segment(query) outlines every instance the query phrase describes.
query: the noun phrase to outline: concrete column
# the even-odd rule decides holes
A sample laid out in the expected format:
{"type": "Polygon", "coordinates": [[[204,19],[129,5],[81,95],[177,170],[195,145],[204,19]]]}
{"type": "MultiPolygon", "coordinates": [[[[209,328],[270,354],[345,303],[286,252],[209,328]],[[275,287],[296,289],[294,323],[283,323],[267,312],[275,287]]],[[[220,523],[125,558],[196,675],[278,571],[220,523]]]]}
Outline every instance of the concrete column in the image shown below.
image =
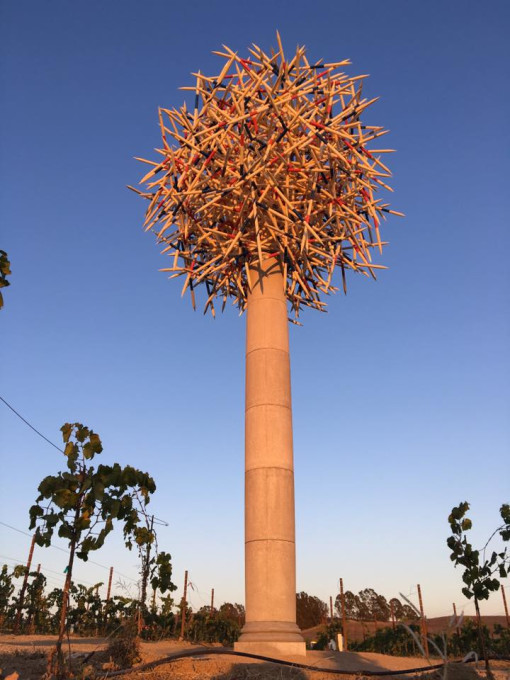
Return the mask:
{"type": "Polygon", "coordinates": [[[281,265],[272,257],[251,271],[252,287],[247,307],[246,361],[245,448],[245,556],[246,622],[239,641],[235,645],[236,650],[271,656],[305,655],[305,643],[296,624],[295,531],[291,393],[287,303],[285,298],[281,265]]]}

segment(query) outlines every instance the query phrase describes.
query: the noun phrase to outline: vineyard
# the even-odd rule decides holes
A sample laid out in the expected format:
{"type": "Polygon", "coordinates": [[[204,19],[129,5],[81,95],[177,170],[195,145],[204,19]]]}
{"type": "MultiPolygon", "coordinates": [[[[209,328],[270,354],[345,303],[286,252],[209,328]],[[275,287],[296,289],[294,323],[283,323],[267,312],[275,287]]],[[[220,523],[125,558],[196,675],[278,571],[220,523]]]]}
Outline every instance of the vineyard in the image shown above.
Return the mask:
{"type": "MultiPolygon", "coordinates": [[[[149,605],[145,607],[139,598],[119,595],[100,597],[101,582],[91,587],[72,581],[69,590],[66,632],[75,637],[116,637],[126,621],[140,621],[139,633],[142,640],[183,639],[193,643],[219,643],[230,647],[238,638],[246,616],[241,604],[225,602],[218,607],[203,606],[194,611],[189,602],[175,601],[171,594],[159,594],[153,589],[149,605]]],[[[298,624],[304,631],[310,647],[322,650],[337,633],[343,633],[348,643],[349,651],[373,652],[398,656],[417,656],[420,651],[409,629],[421,638],[422,630],[419,612],[398,598],[387,599],[368,587],[356,594],[346,590],[346,629],[344,634],[340,595],[336,598],[332,619],[326,603],[304,592],[296,595],[298,624]]],[[[3,634],[58,635],[64,590],[58,587],[49,589],[46,576],[39,570],[27,572],[25,565],[10,567],[4,563],[0,572],[0,630],[3,634]],[[26,576],[26,586],[22,597],[22,588],[26,576]]],[[[474,650],[481,656],[476,623],[471,617],[463,620],[453,617],[426,621],[431,657],[437,656],[436,646],[442,650],[446,642],[449,655],[460,656],[474,650]]],[[[510,628],[504,617],[488,617],[482,628],[485,643],[492,656],[510,656],[510,628]]]]}
{"type": "MultiPolygon", "coordinates": [[[[127,466],[90,463],[103,451],[100,436],[80,423],[66,423],[61,428],[66,469],[41,481],[35,501],[29,510],[31,544],[27,564],[2,565],[0,576],[0,631],[5,634],[54,637],[56,644],[47,661],[46,676],[61,679],[73,677],[69,639],[88,638],[106,640],[108,657],[114,669],[130,667],[142,659],[140,648],[142,641],[176,641],[194,644],[218,644],[230,647],[240,638],[245,620],[244,605],[226,602],[215,608],[213,590],[210,605],[193,610],[187,597],[188,575],[186,570],[183,595],[177,603],[172,595],[178,588],[173,582],[171,554],[159,549],[156,530],[158,522],[148,507],[157,485],[149,473],[127,466]],[[138,577],[135,596],[128,587],[120,594],[112,594],[112,566],[104,598],[104,583],[82,584],[72,577],[75,559],[87,562],[91,553],[101,548],[116,525],[121,527],[126,547],[138,554],[138,577]],[[68,553],[63,587],[51,587],[41,565],[31,570],[34,546],[51,547],[54,534],[68,541],[68,553]]],[[[484,659],[489,673],[489,657],[510,657],[510,629],[507,613],[505,626],[498,622],[489,629],[481,620],[479,603],[502,586],[499,579],[506,577],[508,566],[507,550],[487,556],[473,549],[466,536],[473,524],[466,515],[470,505],[465,502],[453,508],[448,520],[452,534],[447,541],[452,561],[463,568],[464,595],[474,601],[477,619],[464,622],[456,613],[448,625],[433,633],[424,614],[421,590],[418,584],[419,608],[405,596],[388,598],[368,587],[357,593],[344,591],[341,578],[339,595],[328,604],[305,592],[296,593],[296,620],[311,650],[325,650],[342,634],[345,648],[352,652],[441,659],[473,653],[484,659]]],[[[500,511],[502,523],[485,544],[498,534],[504,542],[510,539],[510,505],[502,504],[500,511]]],[[[506,610],[505,590],[501,589],[506,610]]],[[[23,532],[3,522],[6,527],[23,532]]]]}
{"type": "MultiPolygon", "coordinates": [[[[153,589],[150,605],[144,606],[139,598],[117,595],[102,599],[99,593],[102,583],[92,586],[72,582],[69,589],[66,631],[75,636],[110,636],[118,632],[125,621],[140,620],[140,637],[146,640],[156,640],[181,636],[195,642],[219,642],[230,644],[235,641],[244,622],[244,606],[225,602],[218,608],[203,607],[196,612],[186,603],[183,616],[183,605],[182,600],[176,610],[174,599],[170,594],[158,596],[153,589]]],[[[0,632],[36,635],[58,634],[64,592],[62,588],[47,589],[47,579],[41,571],[28,571],[27,585],[22,599],[22,582],[27,572],[23,565],[17,565],[11,570],[5,563],[0,571],[0,632]]]]}
{"type": "MultiPolygon", "coordinates": [[[[19,672],[28,680],[44,677],[66,678],[73,677],[103,677],[102,671],[136,668],[138,664],[192,649],[196,645],[220,645],[229,650],[238,639],[245,621],[245,610],[241,604],[225,602],[216,608],[213,604],[214,590],[209,605],[194,609],[187,597],[187,571],[182,598],[178,599],[171,594],[178,588],[171,582],[172,570],[169,553],[147,553],[142,544],[136,593],[112,594],[112,566],[106,592],[103,583],[87,585],[66,577],[64,587],[51,587],[40,565],[31,570],[31,549],[27,565],[2,566],[0,572],[0,632],[15,653],[6,653],[6,647],[0,648],[0,667],[19,672]],[[65,645],[58,668],[49,671],[57,651],[47,652],[61,636],[65,645]],[[24,645],[30,645],[31,653],[23,655],[24,645]]],[[[308,654],[325,654],[331,660],[331,645],[340,633],[350,654],[335,659],[341,668],[353,663],[367,664],[371,654],[384,655],[401,669],[406,658],[410,668],[429,663],[439,663],[474,653],[480,658],[504,659],[510,657],[510,629],[508,617],[491,617],[479,622],[458,616],[427,620],[423,612],[404,596],[388,599],[370,587],[357,592],[344,591],[341,582],[341,593],[328,604],[317,597],[302,591],[296,594],[297,621],[307,642],[308,654]]],[[[223,660],[222,664],[230,671],[229,661],[223,660]]],[[[277,677],[268,673],[259,677],[277,677]]],[[[321,657],[321,663],[332,663],[321,657]]]]}
{"type": "MultiPolygon", "coordinates": [[[[0,631],[5,634],[54,637],[57,644],[48,657],[46,676],[62,679],[73,676],[70,650],[64,651],[65,641],[82,638],[101,640],[114,669],[130,667],[142,659],[140,648],[142,641],[160,642],[165,640],[191,644],[219,644],[230,648],[240,637],[245,620],[244,605],[226,602],[215,608],[213,590],[210,604],[193,611],[187,595],[188,575],[186,571],[182,598],[176,602],[172,594],[178,588],[172,581],[171,555],[158,547],[156,518],[147,509],[157,484],[147,472],[117,464],[92,466],[91,461],[103,451],[99,435],[80,423],[66,424],[61,427],[67,470],[44,478],[38,488],[38,495],[29,511],[31,543],[27,564],[3,565],[0,574],[0,631]],[[104,598],[104,583],[82,584],[72,577],[75,558],[87,563],[90,553],[101,548],[116,524],[121,526],[126,547],[138,553],[138,577],[135,596],[128,587],[122,594],[112,594],[112,566],[104,598]],[[31,568],[34,546],[51,547],[54,533],[67,540],[69,549],[63,587],[51,587],[40,564],[35,571],[31,568]]],[[[452,533],[447,542],[454,563],[463,567],[464,596],[474,599],[477,619],[464,621],[456,612],[449,623],[433,631],[424,613],[421,590],[418,584],[419,607],[403,595],[389,599],[369,587],[358,592],[344,591],[341,578],[339,595],[328,604],[304,591],[296,594],[296,620],[307,641],[309,649],[319,651],[331,646],[340,633],[349,652],[382,654],[397,657],[417,657],[446,659],[473,653],[484,660],[489,671],[489,657],[503,658],[510,656],[510,628],[507,612],[505,625],[499,620],[490,628],[482,622],[479,603],[501,587],[500,579],[507,576],[508,560],[506,549],[487,557],[473,549],[466,536],[473,523],[466,515],[470,505],[465,502],[453,508],[448,520],[452,533]]],[[[500,509],[501,523],[489,540],[499,533],[504,542],[510,539],[510,507],[505,503],[500,509]]],[[[506,610],[505,590],[501,589],[506,610]]]]}

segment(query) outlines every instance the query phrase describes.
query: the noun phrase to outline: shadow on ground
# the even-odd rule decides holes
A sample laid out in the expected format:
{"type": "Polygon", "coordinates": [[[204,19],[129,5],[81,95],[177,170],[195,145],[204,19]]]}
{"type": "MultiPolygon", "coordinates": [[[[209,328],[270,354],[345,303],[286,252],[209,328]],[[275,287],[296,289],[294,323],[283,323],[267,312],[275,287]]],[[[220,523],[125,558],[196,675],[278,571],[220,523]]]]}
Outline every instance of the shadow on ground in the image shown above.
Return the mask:
{"type": "MultiPolygon", "coordinates": [[[[40,647],[49,648],[55,646],[57,638],[56,636],[20,636],[11,635],[2,637],[1,643],[3,647],[11,647],[14,649],[24,648],[33,650],[40,647]]],[[[70,637],[71,646],[87,646],[94,647],[102,645],[107,642],[107,638],[93,637],[70,637]]],[[[67,645],[68,639],[64,637],[64,645],[67,645]]]]}

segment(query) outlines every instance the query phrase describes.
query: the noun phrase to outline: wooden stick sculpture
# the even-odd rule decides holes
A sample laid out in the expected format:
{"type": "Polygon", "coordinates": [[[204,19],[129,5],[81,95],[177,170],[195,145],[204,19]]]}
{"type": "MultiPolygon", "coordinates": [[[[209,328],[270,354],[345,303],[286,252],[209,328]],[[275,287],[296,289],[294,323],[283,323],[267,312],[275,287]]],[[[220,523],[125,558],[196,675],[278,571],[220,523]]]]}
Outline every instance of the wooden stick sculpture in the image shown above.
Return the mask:
{"type": "Polygon", "coordinates": [[[382,249],[380,223],[392,210],[375,195],[391,174],[379,157],[390,149],[368,149],[369,143],[386,133],[381,127],[361,124],[360,115],[374,101],[361,98],[363,76],[349,77],[339,70],[350,62],[309,63],[302,47],[287,61],[277,33],[279,50],[268,55],[255,45],[245,60],[228,48],[216,53],[226,61],[218,77],[196,74],[196,86],[182,89],[195,91],[194,108],[159,109],[163,144],[158,161],[143,161],[152,167],[142,180],[148,191],[139,193],[149,200],[144,227],[154,232],[173,262],[165,271],[184,277],[183,294],[188,288],[195,307],[195,289],[202,283],[207,291],[205,309],[215,313],[215,301],[232,298],[242,312],[247,307],[245,540],[246,544],[246,623],[236,649],[264,654],[305,654],[305,645],[295,621],[295,590],[294,499],[290,373],[288,342],[288,305],[296,320],[303,305],[323,310],[321,295],[336,290],[332,278],[338,266],[345,290],[347,269],[373,276],[378,266],[371,261],[372,248],[382,249]]]}
{"type": "Polygon", "coordinates": [[[224,305],[230,296],[244,311],[251,284],[250,265],[270,255],[283,261],[285,293],[296,318],[302,305],[323,309],[320,294],[336,290],[332,283],[335,267],[339,266],[346,291],[346,269],[372,275],[381,265],[372,264],[371,248],[382,249],[379,226],[387,213],[396,213],[374,196],[379,188],[389,189],[385,181],[391,174],[379,157],[391,149],[368,149],[368,144],[386,133],[381,127],[362,125],[360,115],[375,100],[361,98],[363,76],[349,77],[338,70],[350,61],[309,64],[302,46],[291,60],[285,59],[279,38],[280,50],[270,56],[254,45],[249,59],[243,59],[227,47],[216,53],[227,60],[218,77],[196,74],[196,86],[181,88],[195,92],[194,109],[159,109],[163,144],[158,161],[141,160],[152,167],[140,182],[148,185],[149,192],[138,192],[150,201],[144,227],[155,232],[167,255],[172,255],[172,276],[184,276],[183,292],[189,289],[195,307],[195,288],[203,283],[207,291],[205,310],[215,311],[214,302],[218,297],[224,305]]]}

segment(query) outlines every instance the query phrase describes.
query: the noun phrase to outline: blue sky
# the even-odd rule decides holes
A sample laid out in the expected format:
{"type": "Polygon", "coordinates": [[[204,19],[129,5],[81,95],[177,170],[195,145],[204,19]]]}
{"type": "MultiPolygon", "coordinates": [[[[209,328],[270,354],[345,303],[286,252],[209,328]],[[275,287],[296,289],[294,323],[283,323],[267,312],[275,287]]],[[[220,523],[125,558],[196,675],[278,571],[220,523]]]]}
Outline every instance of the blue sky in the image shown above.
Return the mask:
{"type": "MultiPolygon", "coordinates": [[[[157,481],[153,512],[170,524],[160,530],[160,547],[172,553],[175,579],[181,588],[185,568],[196,588],[190,595],[195,608],[206,603],[214,586],[217,600],[243,601],[243,443],[244,321],[233,308],[215,320],[192,311],[189,300],[180,298],[180,285],[157,270],[167,264],[151,237],[142,230],[144,202],[125,188],[139,180],[143,169],[133,156],[150,157],[158,143],[157,106],[180,106],[193,70],[216,75],[222,61],[210,53],[224,43],[244,55],[252,41],[269,50],[279,29],[287,52],[304,43],[312,59],[352,59],[348,74],[369,73],[365,95],[382,97],[368,114],[371,121],[391,129],[387,144],[398,151],[387,160],[394,171],[392,205],[407,217],[386,222],[384,270],[376,282],[351,276],[348,294],[329,297],[328,314],[304,313],[302,328],[291,327],[296,489],[298,588],[326,599],[337,593],[339,576],[350,591],[371,587],[391,598],[401,592],[416,599],[416,583],[421,583],[428,616],[450,613],[452,601],[471,612],[461,593],[461,574],[450,565],[446,544],[448,511],[462,499],[472,502],[473,542],[480,545],[497,524],[499,505],[509,501],[509,384],[508,168],[510,103],[508,83],[510,5],[506,2],[325,1],[320,3],[270,1],[88,2],[0,1],[1,113],[0,247],[9,253],[13,272],[2,312],[2,396],[52,441],[60,444],[60,426],[67,421],[82,421],[101,435],[104,445],[103,462],[118,461],[148,470],[157,481]]],[[[39,480],[62,467],[61,456],[0,403],[2,474],[1,521],[25,531],[39,480]]],[[[136,559],[116,536],[92,559],[136,579],[136,559]]],[[[27,554],[29,538],[0,524],[1,554],[17,560],[27,554]]],[[[63,580],[65,553],[37,548],[35,556],[56,585],[63,580]]],[[[108,578],[104,567],[79,565],[77,577],[91,583],[108,578]]],[[[485,613],[503,613],[499,592],[484,607],[485,613]]]]}

